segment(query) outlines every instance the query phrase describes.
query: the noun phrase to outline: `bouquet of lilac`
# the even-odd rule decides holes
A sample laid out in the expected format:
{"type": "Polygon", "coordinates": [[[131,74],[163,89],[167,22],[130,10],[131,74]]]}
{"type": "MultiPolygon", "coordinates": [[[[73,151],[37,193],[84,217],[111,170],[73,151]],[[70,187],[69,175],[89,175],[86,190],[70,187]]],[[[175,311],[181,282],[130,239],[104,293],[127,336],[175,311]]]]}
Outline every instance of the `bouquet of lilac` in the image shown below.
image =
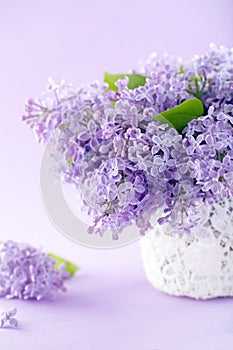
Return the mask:
{"type": "Polygon", "coordinates": [[[195,56],[188,62],[166,55],[160,57],[154,54],[130,74],[113,75],[105,73],[104,83],[94,83],[76,90],[63,81],[58,84],[51,81],[42,99],[29,99],[26,104],[26,112],[22,119],[34,130],[37,140],[42,143],[55,142],[58,156],[59,171],[64,181],[74,185],[81,193],[83,205],[93,219],[93,225],[89,227],[89,232],[103,235],[105,231],[111,230],[113,239],[117,239],[127,226],[135,223],[143,235],[151,226],[151,218],[158,208],[163,208],[163,213],[158,220],[159,224],[169,222],[178,229],[188,231],[198,222],[198,207],[204,203],[211,204],[218,197],[233,197],[233,49],[211,45],[209,52],[201,56],[195,56]]]}

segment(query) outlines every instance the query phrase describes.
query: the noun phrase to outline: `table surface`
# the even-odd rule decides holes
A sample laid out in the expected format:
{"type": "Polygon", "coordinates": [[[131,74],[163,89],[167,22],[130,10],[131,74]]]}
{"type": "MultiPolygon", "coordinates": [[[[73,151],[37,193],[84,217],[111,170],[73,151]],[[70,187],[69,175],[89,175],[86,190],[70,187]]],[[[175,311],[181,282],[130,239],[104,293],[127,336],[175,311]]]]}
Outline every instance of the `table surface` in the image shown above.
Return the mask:
{"type": "Polygon", "coordinates": [[[7,0],[0,3],[0,41],[1,45],[0,66],[1,79],[0,90],[1,101],[0,106],[1,123],[0,154],[1,167],[0,186],[1,239],[13,239],[30,243],[71,260],[82,268],[75,277],[67,282],[68,291],[57,296],[56,300],[38,302],[0,299],[0,306],[8,309],[14,306],[18,308],[19,329],[0,329],[0,349],[32,349],[129,350],[231,350],[233,346],[233,299],[229,298],[204,301],[172,297],[155,290],[147,281],[143,269],[140,254],[140,241],[118,250],[101,251],[80,247],[59,234],[51,224],[41,205],[39,182],[40,163],[44,148],[35,143],[31,131],[20,122],[24,101],[28,97],[38,96],[45,86],[48,76],[65,79],[77,86],[103,77],[104,70],[115,73],[128,71],[141,58],[145,59],[152,51],[167,52],[188,58],[191,54],[205,52],[210,42],[233,47],[232,9],[233,5],[231,0],[214,1],[210,0],[198,0],[188,3],[184,0],[172,1],[137,0],[99,1],[49,0],[32,1],[26,0],[17,1],[7,0]]]}
{"type": "MultiPolygon", "coordinates": [[[[204,301],[198,301],[186,298],[172,297],[155,290],[145,279],[142,269],[138,264],[131,263],[129,268],[119,270],[116,265],[112,264],[113,268],[103,268],[110,262],[106,256],[105,264],[96,263],[95,270],[82,271],[74,278],[67,283],[68,291],[59,295],[55,301],[31,302],[1,300],[1,305],[8,307],[14,306],[18,308],[18,318],[20,322],[18,329],[1,329],[0,344],[9,349],[73,349],[93,350],[97,349],[126,350],[194,350],[198,349],[221,350],[231,350],[233,342],[233,300],[229,298],[204,301]]],[[[119,259],[122,254],[117,254],[119,259]]],[[[127,248],[123,253],[127,253],[127,248]]]]}

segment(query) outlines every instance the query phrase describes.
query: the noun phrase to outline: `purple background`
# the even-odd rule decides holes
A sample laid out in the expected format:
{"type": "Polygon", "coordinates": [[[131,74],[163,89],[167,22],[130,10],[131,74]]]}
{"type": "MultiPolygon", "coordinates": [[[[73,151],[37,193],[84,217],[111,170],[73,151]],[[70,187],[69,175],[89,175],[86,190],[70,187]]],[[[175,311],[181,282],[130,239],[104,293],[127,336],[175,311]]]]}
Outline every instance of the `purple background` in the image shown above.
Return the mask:
{"type": "Polygon", "coordinates": [[[231,350],[233,341],[233,299],[220,299],[205,302],[167,296],[153,289],[146,280],[140,258],[140,242],[118,250],[104,251],[91,250],[76,245],[59,234],[51,224],[43,209],[40,196],[39,181],[40,164],[43,148],[35,143],[32,133],[19,121],[25,99],[30,96],[38,96],[46,85],[47,77],[64,78],[77,86],[97,79],[102,80],[104,69],[115,73],[128,71],[141,58],[145,58],[153,51],[173,53],[188,58],[191,54],[205,52],[210,42],[233,47],[232,0],[183,1],[123,0],[114,1],[44,1],[1,1],[0,2],[0,42],[1,46],[0,65],[0,106],[1,124],[0,147],[1,174],[0,190],[1,238],[11,238],[25,241],[66,257],[79,264],[82,269],[74,279],[68,282],[68,294],[60,294],[55,302],[28,302],[0,300],[0,306],[8,308],[15,304],[19,308],[20,330],[0,329],[0,348],[15,349],[53,349],[112,350],[203,350],[231,350]]]}

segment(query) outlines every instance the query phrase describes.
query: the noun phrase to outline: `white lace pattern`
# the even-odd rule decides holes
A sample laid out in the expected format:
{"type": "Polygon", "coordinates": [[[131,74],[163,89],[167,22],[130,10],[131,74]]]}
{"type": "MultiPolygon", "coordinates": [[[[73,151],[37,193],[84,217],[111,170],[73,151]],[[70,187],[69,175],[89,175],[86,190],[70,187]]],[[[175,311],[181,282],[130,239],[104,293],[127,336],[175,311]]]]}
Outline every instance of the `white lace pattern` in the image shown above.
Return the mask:
{"type": "Polygon", "coordinates": [[[198,299],[205,299],[223,296],[233,296],[233,201],[227,199],[217,201],[213,206],[203,206],[201,209],[201,221],[198,226],[194,228],[193,232],[189,234],[179,234],[168,224],[161,225],[157,224],[141,241],[143,263],[147,277],[154,287],[169,294],[179,296],[187,296],[198,299]]]}

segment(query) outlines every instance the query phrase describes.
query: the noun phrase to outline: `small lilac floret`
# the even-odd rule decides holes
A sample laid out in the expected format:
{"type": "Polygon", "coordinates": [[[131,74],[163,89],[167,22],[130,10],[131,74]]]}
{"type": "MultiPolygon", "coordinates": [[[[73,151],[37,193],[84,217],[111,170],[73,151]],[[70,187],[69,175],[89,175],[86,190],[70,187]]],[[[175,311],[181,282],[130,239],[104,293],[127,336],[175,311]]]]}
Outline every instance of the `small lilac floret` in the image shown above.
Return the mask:
{"type": "Polygon", "coordinates": [[[16,315],[17,311],[16,307],[8,311],[4,310],[0,311],[0,328],[2,328],[8,325],[12,327],[17,327],[18,325],[18,321],[14,316],[16,315]]]}

